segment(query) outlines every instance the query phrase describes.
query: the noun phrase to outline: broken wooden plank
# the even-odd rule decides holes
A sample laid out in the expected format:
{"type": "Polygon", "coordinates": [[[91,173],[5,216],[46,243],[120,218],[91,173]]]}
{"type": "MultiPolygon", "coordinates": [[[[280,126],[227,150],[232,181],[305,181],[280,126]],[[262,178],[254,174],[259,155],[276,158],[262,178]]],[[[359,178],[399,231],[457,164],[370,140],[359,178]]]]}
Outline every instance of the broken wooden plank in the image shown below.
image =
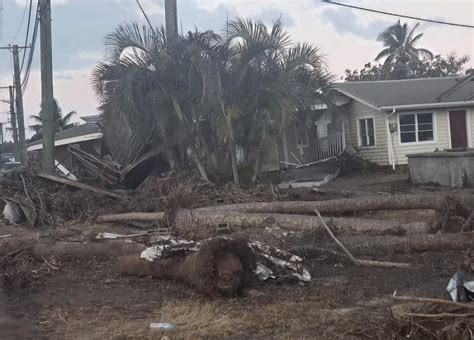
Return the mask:
{"type": "Polygon", "coordinates": [[[93,186],[82,183],[76,181],[72,181],[58,176],[41,173],[40,173],[36,176],[46,179],[67,185],[81,189],[89,191],[109,197],[117,199],[123,199],[126,197],[125,196],[105,190],[97,188],[93,186]]]}

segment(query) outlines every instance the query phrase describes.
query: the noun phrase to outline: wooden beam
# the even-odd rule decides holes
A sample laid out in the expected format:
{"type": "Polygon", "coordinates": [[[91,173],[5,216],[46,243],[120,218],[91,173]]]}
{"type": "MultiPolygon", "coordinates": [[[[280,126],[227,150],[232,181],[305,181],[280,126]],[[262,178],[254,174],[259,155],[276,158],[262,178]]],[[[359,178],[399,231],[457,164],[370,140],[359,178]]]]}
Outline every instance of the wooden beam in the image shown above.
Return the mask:
{"type": "Polygon", "coordinates": [[[76,181],[72,181],[58,176],[46,174],[44,173],[40,173],[36,176],[46,179],[67,185],[85,190],[97,193],[106,196],[117,199],[123,199],[126,197],[125,196],[105,190],[97,188],[93,186],[82,183],[76,181]]]}

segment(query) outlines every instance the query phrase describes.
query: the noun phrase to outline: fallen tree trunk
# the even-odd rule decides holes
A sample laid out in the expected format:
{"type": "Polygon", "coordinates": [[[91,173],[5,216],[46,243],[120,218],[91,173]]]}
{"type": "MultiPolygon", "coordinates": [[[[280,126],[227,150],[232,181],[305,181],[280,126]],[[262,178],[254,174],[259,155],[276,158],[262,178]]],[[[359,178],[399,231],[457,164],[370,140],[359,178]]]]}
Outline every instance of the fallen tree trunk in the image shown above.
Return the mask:
{"type": "Polygon", "coordinates": [[[197,209],[201,211],[206,210],[219,211],[223,210],[228,211],[234,211],[250,213],[271,213],[294,214],[308,214],[313,215],[316,208],[322,214],[347,213],[351,213],[363,211],[386,210],[419,209],[430,209],[442,211],[451,205],[458,205],[463,215],[466,214],[466,208],[460,205],[458,200],[449,196],[439,195],[403,195],[391,196],[382,195],[377,196],[337,199],[324,201],[290,201],[268,202],[242,203],[208,207],[197,209]]]}
{"type": "MultiPolygon", "coordinates": [[[[322,224],[318,217],[314,216],[282,214],[260,213],[245,213],[223,210],[214,211],[198,209],[196,210],[178,210],[175,214],[174,226],[181,231],[199,232],[205,229],[215,229],[225,226],[225,227],[252,228],[264,227],[275,224],[284,229],[294,231],[301,231],[322,228],[322,224]]],[[[388,233],[392,232],[398,234],[402,233],[413,234],[427,233],[431,231],[429,223],[423,222],[414,222],[405,224],[393,221],[385,221],[370,219],[348,218],[325,218],[324,221],[333,225],[337,228],[349,231],[380,233],[388,233]]],[[[155,221],[163,217],[164,213],[124,213],[126,214],[103,215],[98,217],[96,221],[100,223],[112,222],[135,221],[155,221]]]]}
{"type": "Polygon", "coordinates": [[[4,241],[0,242],[0,248],[9,249],[30,249],[37,254],[46,257],[51,254],[57,256],[66,256],[83,257],[98,256],[115,257],[130,254],[134,254],[143,250],[146,249],[146,245],[132,242],[125,242],[121,240],[108,240],[105,242],[47,242],[36,241],[35,239],[26,239],[23,241],[5,239],[4,241]]]}
{"type": "MultiPolygon", "coordinates": [[[[387,254],[392,253],[415,252],[457,250],[461,250],[470,249],[474,243],[474,233],[447,233],[445,234],[431,234],[419,235],[397,236],[342,236],[338,239],[348,247],[353,253],[362,254],[387,254]]],[[[308,246],[289,248],[290,252],[308,257],[315,255],[321,254],[321,243],[316,247],[308,246]]]]}
{"type": "Polygon", "coordinates": [[[118,269],[121,274],[141,276],[151,276],[156,278],[181,280],[196,288],[200,291],[212,295],[218,294],[229,295],[241,293],[253,275],[253,271],[256,267],[255,260],[252,251],[244,239],[232,239],[220,238],[207,241],[196,252],[179,252],[161,257],[148,259],[142,258],[140,254],[118,257],[118,269]]]}

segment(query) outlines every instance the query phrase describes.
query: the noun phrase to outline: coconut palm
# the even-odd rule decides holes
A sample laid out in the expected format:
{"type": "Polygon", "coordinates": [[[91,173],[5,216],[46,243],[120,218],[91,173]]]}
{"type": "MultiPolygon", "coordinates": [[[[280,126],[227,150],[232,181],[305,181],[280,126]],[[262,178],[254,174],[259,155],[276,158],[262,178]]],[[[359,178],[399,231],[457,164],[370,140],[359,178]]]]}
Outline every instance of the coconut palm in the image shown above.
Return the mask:
{"type": "Polygon", "coordinates": [[[402,25],[399,19],[397,23],[387,28],[378,36],[377,40],[383,42],[384,49],[378,53],[374,60],[378,61],[385,58],[384,65],[386,66],[392,64],[394,65],[399,64],[406,64],[409,62],[417,62],[424,58],[433,59],[433,53],[427,49],[423,48],[416,48],[416,46],[423,34],[423,33],[414,34],[419,25],[418,23],[411,28],[405,23],[402,25]]]}
{"type": "MultiPolygon", "coordinates": [[[[71,111],[64,116],[62,114],[62,110],[58,104],[57,100],[55,98],[53,102],[54,117],[54,121],[55,125],[54,134],[68,129],[75,125],[71,122],[72,117],[77,114],[75,111],[71,111]]],[[[29,141],[34,141],[40,139],[42,135],[43,112],[42,110],[36,115],[31,115],[30,119],[34,120],[35,124],[29,126],[30,129],[35,133],[29,141]]]]}

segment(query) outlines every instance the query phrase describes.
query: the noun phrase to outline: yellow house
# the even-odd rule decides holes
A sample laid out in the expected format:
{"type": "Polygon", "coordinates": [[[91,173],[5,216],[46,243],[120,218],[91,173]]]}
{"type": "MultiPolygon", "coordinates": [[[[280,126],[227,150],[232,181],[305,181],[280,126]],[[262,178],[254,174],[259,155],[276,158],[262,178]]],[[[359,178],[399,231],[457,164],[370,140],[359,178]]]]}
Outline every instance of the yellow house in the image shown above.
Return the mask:
{"type": "Polygon", "coordinates": [[[378,164],[395,166],[407,164],[407,155],[446,149],[461,149],[472,148],[474,144],[474,74],[463,77],[453,77],[398,80],[335,83],[334,88],[335,93],[348,99],[344,104],[340,106],[342,125],[341,129],[346,146],[353,146],[361,157],[378,164]]]}

